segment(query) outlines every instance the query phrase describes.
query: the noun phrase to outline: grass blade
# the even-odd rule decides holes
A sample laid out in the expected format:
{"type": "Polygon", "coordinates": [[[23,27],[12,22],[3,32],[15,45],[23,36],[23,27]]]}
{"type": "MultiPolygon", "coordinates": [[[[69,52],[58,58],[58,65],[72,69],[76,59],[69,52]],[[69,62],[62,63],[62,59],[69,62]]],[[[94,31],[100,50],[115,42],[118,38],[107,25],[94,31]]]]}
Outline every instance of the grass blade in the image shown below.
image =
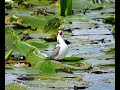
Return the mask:
{"type": "Polygon", "coordinates": [[[5,61],[8,60],[13,51],[13,49],[11,49],[5,56],[5,61]]]}

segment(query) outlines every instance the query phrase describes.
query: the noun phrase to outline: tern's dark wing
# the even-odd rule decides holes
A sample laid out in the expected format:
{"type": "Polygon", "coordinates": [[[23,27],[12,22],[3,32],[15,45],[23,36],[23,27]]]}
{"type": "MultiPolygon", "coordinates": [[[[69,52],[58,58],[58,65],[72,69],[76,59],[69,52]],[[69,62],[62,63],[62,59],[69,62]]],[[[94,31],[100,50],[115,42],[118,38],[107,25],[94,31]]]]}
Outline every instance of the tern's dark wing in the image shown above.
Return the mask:
{"type": "Polygon", "coordinates": [[[53,51],[51,57],[50,55],[50,59],[52,59],[58,55],[60,48],[58,45],[57,47],[55,47],[53,51]]]}

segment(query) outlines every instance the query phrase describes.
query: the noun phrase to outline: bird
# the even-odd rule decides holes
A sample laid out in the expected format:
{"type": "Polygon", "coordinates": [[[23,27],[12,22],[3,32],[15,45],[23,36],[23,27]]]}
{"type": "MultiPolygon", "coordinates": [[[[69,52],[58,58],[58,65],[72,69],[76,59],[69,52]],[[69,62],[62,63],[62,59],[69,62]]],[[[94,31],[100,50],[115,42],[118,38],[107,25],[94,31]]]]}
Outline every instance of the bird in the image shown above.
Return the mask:
{"type": "MultiPolygon", "coordinates": [[[[57,61],[61,60],[67,55],[68,51],[68,46],[65,41],[63,37],[63,32],[60,30],[59,29],[57,36],[57,43],[53,51],[51,57],[50,55],[50,59],[59,60],[57,61]]],[[[62,61],[62,63],[63,63],[63,62],[62,61]]]]}

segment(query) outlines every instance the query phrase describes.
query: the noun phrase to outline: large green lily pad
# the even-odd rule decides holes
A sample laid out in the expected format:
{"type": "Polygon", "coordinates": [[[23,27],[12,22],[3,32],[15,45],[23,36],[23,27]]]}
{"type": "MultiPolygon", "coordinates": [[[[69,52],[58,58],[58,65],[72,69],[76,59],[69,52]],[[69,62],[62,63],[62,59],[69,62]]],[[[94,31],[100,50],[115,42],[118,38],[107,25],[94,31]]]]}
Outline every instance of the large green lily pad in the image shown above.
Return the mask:
{"type": "Polygon", "coordinates": [[[30,39],[32,40],[27,40],[26,42],[31,45],[36,47],[37,48],[41,48],[39,49],[46,48],[48,45],[49,44],[44,41],[42,41],[39,39],[30,39]]]}
{"type": "Polygon", "coordinates": [[[38,28],[43,29],[43,27],[44,27],[46,23],[46,19],[43,17],[39,18],[32,16],[24,14],[16,14],[17,17],[21,20],[21,24],[24,26],[31,26],[33,28],[38,28]]]}
{"type": "Polygon", "coordinates": [[[55,30],[59,28],[61,24],[61,20],[59,18],[53,17],[55,18],[50,19],[47,24],[46,24],[44,28],[44,32],[47,32],[51,30],[55,30]]]}
{"type": "Polygon", "coordinates": [[[19,53],[24,56],[27,56],[27,54],[33,51],[36,47],[33,46],[27,43],[23,42],[18,42],[16,45],[16,47],[19,53]]]}
{"type": "Polygon", "coordinates": [[[76,10],[80,10],[91,9],[100,7],[101,6],[97,4],[97,5],[92,3],[91,1],[85,0],[77,0],[74,2],[73,0],[72,4],[72,8],[76,10]]]}
{"type": "Polygon", "coordinates": [[[22,90],[29,90],[24,87],[16,83],[12,83],[10,84],[9,84],[5,86],[5,90],[17,90],[15,89],[22,90]]]}
{"type": "Polygon", "coordinates": [[[15,44],[20,41],[19,37],[15,34],[13,29],[10,27],[6,27],[5,30],[5,42],[6,50],[9,50],[14,49],[15,51],[16,47],[15,44]]]}

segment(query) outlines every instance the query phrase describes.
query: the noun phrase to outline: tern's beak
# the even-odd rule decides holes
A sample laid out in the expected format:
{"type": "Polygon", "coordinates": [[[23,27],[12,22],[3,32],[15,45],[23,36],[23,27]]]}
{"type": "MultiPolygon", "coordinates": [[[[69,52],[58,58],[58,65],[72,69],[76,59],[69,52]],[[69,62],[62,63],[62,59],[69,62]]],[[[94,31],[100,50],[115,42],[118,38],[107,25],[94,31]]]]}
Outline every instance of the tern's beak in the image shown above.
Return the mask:
{"type": "Polygon", "coordinates": [[[62,37],[63,33],[62,32],[59,33],[62,37]]]}

